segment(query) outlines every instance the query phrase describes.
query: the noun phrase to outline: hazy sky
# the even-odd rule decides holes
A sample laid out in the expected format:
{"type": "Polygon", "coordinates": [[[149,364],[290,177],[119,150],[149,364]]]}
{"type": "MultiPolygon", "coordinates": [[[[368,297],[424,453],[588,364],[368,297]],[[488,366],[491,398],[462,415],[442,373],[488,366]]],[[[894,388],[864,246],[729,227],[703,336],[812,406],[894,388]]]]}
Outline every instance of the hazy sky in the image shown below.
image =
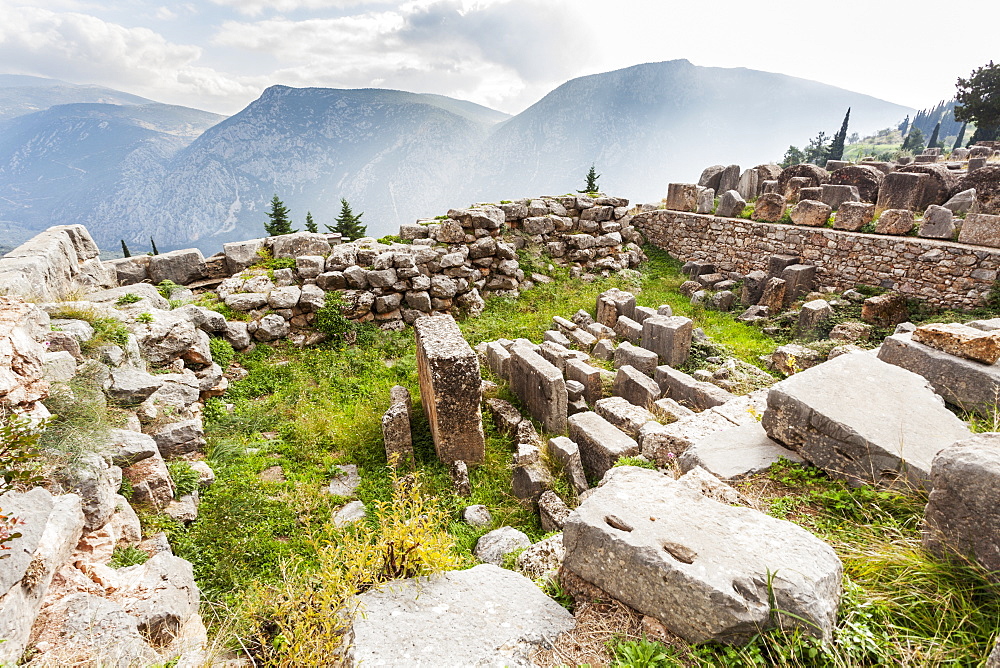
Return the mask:
{"type": "Polygon", "coordinates": [[[352,0],[210,0],[165,4],[151,0],[41,0],[29,3],[0,0],[0,73],[28,74],[108,86],[161,101],[233,114],[272,84],[347,88],[380,87],[446,94],[516,114],[566,79],[647,62],[685,58],[697,65],[759,69],[820,81],[916,108],[927,107],[954,94],[954,79],[1000,55],[988,30],[1000,24],[1000,3],[986,0],[939,3],[888,0],[675,2],[663,0],[415,0],[399,3],[352,0]]]}

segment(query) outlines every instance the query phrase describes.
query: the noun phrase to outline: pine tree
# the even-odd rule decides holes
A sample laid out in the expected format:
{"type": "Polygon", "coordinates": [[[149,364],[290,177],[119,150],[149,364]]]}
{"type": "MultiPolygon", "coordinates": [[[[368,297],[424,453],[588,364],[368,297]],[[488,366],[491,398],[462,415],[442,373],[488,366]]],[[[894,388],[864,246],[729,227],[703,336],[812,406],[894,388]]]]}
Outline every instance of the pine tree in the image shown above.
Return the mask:
{"type": "Polygon", "coordinates": [[[913,127],[910,132],[906,137],[902,145],[902,150],[906,151],[910,151],[914,154],[917,154],[923,151],[924,145],[923,132],[917,127],[913,127]]]}
{"type": "Polygon", "coordinates": [[[326,225],[325,227],[331,232],[340,233],[343,239],[350,240],[355,240],[365,236],[367,232],[366,225],[361,224],[361,217],[364,212],[354,215],[348,202],[345,198],[341,198],[341,211],[333,226],[326,225]]]}
{"type": "Polygon", "coordinates": [[[311,212],[307,211],[305,222],[305,227],[306,231],[313,233],[318,232],[318,228],[312,217],[311,212]]]}
{"type": "Polygon", "coordinates": [[[1000,136],[1000,97],[995,92],[1000,89],[1000,65],[991,61],[988,65],[975,69],[968,79],[958,78],[956,85],[957,90],[956,99],[959,106],[955,107],[954,113],[957,120],[976,123],[976,130],[969,144],[974,144],[979,141],[991,141],[1000,136]]]}
{"type": "Polygon", "coordinates": [[[602,176],[596,173],[595,165],[592,164],[586,176],[586,183],[584,189],[576,192],[583,194],[599,192],[598,179],[602,176]]]}
{"type": "Polygon", "coordinates": [[[967,123],[963,123],[960,130],[955,142],[952,148],[952,151],[962,147],[962,143],[966,132],[967,123]]]}
{"type": "Polygon", "coordinates": [[[941,125],[939,121],[935,126],[933,130],[930,138],[928,142],[927,147],[932,149],[935,148],[939,148],[938,143],[938,139],[940,131],[941,125]]]}
{"type": "Polygon", "coordinates": [[[123,255],[126,258],[131,257],[131,254],[129,249],[124,240],[125,239],[121,239],[121,244],[123,255]]]}
{"type": "Polygon", "coordinates": [[[849,106],[839,131],[834,135],[827,153],[827,160],[841,160],[843,156],[851,109],[849,106]]]}
{"type": "Polygon", "coordinates": [[[271,209],[266,214],[269,220],[264,226],[266,232],[271,236],[275,236],[294,233],[298,230],[292,230],[289,215],[289,211],[275,193],[271,201],[271,209]]]}
{"type": "Polygon", "coordinates": [[[150,237],[151,247],[152,251],[151,252],[152,255],[158,255],[159,253],[154,240],[152,236],[150,237]]]}

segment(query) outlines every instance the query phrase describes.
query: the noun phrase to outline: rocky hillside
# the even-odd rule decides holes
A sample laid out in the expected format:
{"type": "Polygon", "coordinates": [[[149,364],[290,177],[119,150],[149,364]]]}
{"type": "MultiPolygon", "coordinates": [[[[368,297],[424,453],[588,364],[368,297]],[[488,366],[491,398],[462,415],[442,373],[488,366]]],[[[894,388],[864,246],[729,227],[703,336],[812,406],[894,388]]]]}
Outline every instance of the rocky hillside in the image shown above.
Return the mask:
{"type": "MultiPolygon", "coordinates": [[[[222,120],[223,116],[184,107],[154,103],[126,106],[118,99],[113,103],[81,103],[60,105],[0,122],[0,227],[4,234],[0,246],[8,250],[55,222],[92,219],[124,190],[149,197],[148,184],[158,184],[166,176],[166,165],[171,157],[210,127],[222,120]]],[[[129,239],[149,239],[139,225],[129,239]]],[[[119,225],[109,222],[98,226],[110,231],[124,229],[119,225]]]]}
{"type": "Polygon", "coordinates": [[[138,105],[150,103],[151,100],[120,91],[92,85],[80,85],[54,79],[21,75],[0,74],[0,121],[44,110],[57,105],[77,103],[100,103],[120,105],[138,105]]]}

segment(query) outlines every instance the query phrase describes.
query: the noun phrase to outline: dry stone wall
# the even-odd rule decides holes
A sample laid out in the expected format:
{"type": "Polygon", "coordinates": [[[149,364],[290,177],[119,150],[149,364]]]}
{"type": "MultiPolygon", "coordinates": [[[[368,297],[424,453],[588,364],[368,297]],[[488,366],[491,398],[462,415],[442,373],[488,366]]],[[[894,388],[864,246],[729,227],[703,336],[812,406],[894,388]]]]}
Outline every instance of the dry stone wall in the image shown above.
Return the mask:
{"type": "Polygon", "coordinates": [[[767,270],[768,259],[775,254],[795,255],[817,268],[817,282],[845,290],[860,284],[886,287],[940,306],[970,308],[982,305],[1000,270],[1000,249],[932,239],[881,236],[824,228],[812,228],[667,210],[656,210],[637,214],[632,222],[652,243],[679,259],[712,262],[722,271],[733,271],[746,274],[754,270],[767,270]]]}

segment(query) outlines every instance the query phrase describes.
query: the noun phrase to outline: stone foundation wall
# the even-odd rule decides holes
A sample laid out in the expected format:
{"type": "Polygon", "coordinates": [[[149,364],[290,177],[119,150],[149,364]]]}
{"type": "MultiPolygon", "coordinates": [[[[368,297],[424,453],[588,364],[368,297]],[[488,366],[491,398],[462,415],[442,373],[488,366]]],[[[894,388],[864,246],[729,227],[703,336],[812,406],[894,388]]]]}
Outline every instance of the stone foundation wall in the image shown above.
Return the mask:
{"type": "Polygon", "coordinates": [[[633,216],[632,223],[652,243],[679,260],[704,260],[715,264],[722,271],[746,272],[766,268],[769,256],[775,254],[798,255],[804,263],[817,266],[817,284],[845,289],[861,284],[889,288],[939,306],[967,309],[982,305],[1000,270],[1000,249],[915,237],[894,237],[729,218],[667,210],[655,210],[633,216]]]}

